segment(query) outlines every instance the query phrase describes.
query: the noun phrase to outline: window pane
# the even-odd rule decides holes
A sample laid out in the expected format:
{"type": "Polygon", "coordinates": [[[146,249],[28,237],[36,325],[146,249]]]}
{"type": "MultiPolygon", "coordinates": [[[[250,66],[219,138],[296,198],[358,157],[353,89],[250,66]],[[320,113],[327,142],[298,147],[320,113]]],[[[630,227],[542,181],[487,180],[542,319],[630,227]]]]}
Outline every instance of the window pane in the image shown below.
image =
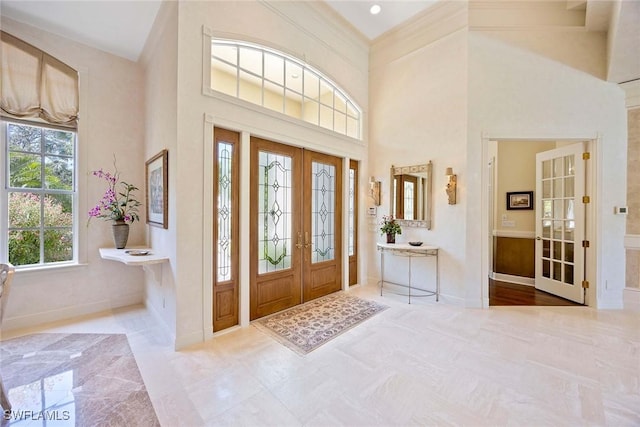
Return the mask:
{"type": "Polygon", "coordinates": [[[569,155],[571,156],[566,156],[564,157],[565,165],[565,174],[568,175],[575,175],[575,162],[574,155],[569,155]]]}
{"type": "Polygon", "coordinates": [[[324,104],[332,108],[333,108],[333,87],[325,80],[321,79],[320,86],[320,101],[324,104]]]}
{"type": "Polygon", "coordinates": [[[542,183],[543,190],[542,193],[542,198],[550,198],[552,197],[551,190],[551,181],[549,180],[544,180],[542,183]]]}
{"type": "Polygon", "coordinates": [[[237,96],[237,68],[214,59],[212,60],[211,81],[212,90],[213,89],[231,96],[237,96]]]}
{"type": "Polygon", "coordinates": [[[565,178],[565,192],[564,196],[567,197],[574,197],[575,191],[574,186],[575,188],[574,180],[576,179],[573,177],[569,177],[565,178]]]}
{"type": "Polygon", "coordinates": [[[265,66],[264,73],[265,78],[280,85],[280,86],[284,86],[284,58],[265,52],[264,55],[265,66]]]}
{"type": "Polygon", "coordinates": [[[73,256],[72,243],[73,243],[72,232],[70,228],[64,229],[53,229],[45,230],[44,235],[44,262],[59,262],[72,260],[73,256]]]}
{"type": "Polygon", "coordinates": [[[46,129],[44,130],[45,144],[45,153],[64,156],[73,156],[74,148],[74,134],[70,132],[58,130],[46,129]]]}
{"type": "Polygon", "coordinates": [[[304,72],[304,93],[305,97],[313,99],[317,101],[319,97],[319,77],[314,73],[310,71],[305,69],[304,72]]]}
{"type": "Polygon", "coordinates": [[[545,160],[547,161],[543,161],[542,166],[542,171],[543,179],[547,179],[551,177],[551,161],[549,160],[545,160]]]}
{"type": "Polygon", "coordinates": [[[330,108],[323,105],[321,105],[320,108],[320,126],[328,129],[333,130],[333,110],[330,108]]]}
{"type": "Polygon", "coordinates": [[[264,81],[264,107],[282,113],[284,108],[284,87],[271,83],[267,81],[264,81]]]}
{"type": "Polygon", "coordinates": [[[347,107],[347,112],[348,116],[353,118],[357,120],[358,118],[359,120],[359,114],[357,110],[355,109],[354,105],[350,102],[348,102],[347,107]]]}
{"type": "Polygon", "coordinates": [[[45,158],[46,165],[45,168],[45,179],[46,183],[45,187],[49,189],[54,189],[73,190],[73,184],[74,166],[73,158],[65,157],[49,156],[45,158]]]}
{"type": "Polygon", "coordinates": [[[262,66],[262,51],[250,48],[244,47],[240,47],[240,68],[244,70],[248,71],[254,74],[261,76],[263,75],[262,66]]]}
{"type": "Polygon", "coordinates": [[[9,262],[17,266],[24,265],[38,264],[40,261],[40,239],[39,231],[23,230],[13,230],[8,232],[9,238],[8,244],[9,252],[9,262]]]}
{"type": "Polygon", "coordinates": [[[351,117],[347,117],[347,135],[353,138],[358,138],[359,136],[359,125],[357,120],[351,117]]]}
{"type": "Polygon", "coordinates": [[[553,244],[553,254],[552,258],[556,260],[561,260],[562,258],[562,248],[561,250],[562,243],[558,241],[554,241],[553,244]]]}
{"type": "Polygon", "coordinates": [[[41,156],[32,154],[26,154],[22,153],[10,152],[9,155],[10,160],[9,171],[9,182],[10,187],[19,188],[32,188],[37,189],[42,188],[41,173],[41,156]]]}
{"type": "Polygon", "coordinates": [[[40,196],[36,194],[30,193],[10,192],[8,199],[9,223],[8,222],[9,228],[39,228],[41,216],[40,196]]]}
{"type": "Polygon", "coordinates": [[[285,104],[285,114],[292,117],[298,118],[302,118],[302,96],[298,94],[287,89],[286,91],[285,104]]]}
{"type": "Polygon", "coordinates": [[[38,153],[41,151],[41,128],[32,126],[12,124],[10,123],[7,127],[8,134],[9,150],[14,151],[24,151],[38,153]]]}
{"type": "Polygon", "coordinates": [[[217,44],[213,43],[212,46],[212,56],[223,60],[233,65],[237,65],[237,47],[229,45],[222,44],[217,44]]]}
{"type": "Polygon", "coordinates": [[[72,202],[72,195],[63,194],[65,195],[47,195],[44,199],[44,223],[45,227],[71,227],[73,223],[72,210],[73,203],[72,202]]]}
{"type": "Polygon", "coordinates": [[[319,121],[319,106],[318,102],[306,99],[304,106],[304,115],[303,119],[308,122],[313,124],[318,125],[319,121]]]}
{"type": "Polygon", "coordinates": [[[298,93],[302,95],[302,67],[295,63],[290,61],[286,61],[286,83],[285,85],[289,90],[293,90],[298,93]]]}
{"type": "Polygon", "coordinates": [[[239,98],[255,104],[262,105],[262,80],[250,74],[240,70],[239,98]]]}
{"type": "Polygon", "coordinates": [[[335,110],[344,113],[346,113],[346,98],[336,91],[335,95],[334,106],[335,110]]]}
{"type": "Polygon", "coordinates": [[[343,134],[347,133],[346,132],[346,116],[342,113],[336,111],[334,115],[334,131],[343,134]]]}
{"type": "Polygon", "coordinates": [[[574,285],[574,270],[573,265],[571,265],[565,264],[564,269],[565,267],[565,274],[564,283],[572,285],[574,285]]]}
{"type": "Polygon", "coordinates": [[[564,244],[565,248],[565,254],[564,259],[565,261],[573,263],[574,261],[574,244],[572,243],[568,243],[568,242],[564,244]]]}
{"type": "Polygon", "coordinates": [[[552,160],[553,164],[553,177],[560,177],[564,176],[563,170],[563,166],[564,164],[562,159],[561,158],[557,158],[552,160]]]}

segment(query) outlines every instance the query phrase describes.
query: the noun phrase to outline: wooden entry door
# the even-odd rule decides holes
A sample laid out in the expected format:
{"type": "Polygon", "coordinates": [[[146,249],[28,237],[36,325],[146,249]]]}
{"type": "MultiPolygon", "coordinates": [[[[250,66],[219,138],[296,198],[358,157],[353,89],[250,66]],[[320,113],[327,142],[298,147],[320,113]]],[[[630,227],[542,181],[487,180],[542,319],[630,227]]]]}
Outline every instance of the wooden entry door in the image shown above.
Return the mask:
{"type": "Polygon", "coordinates": [[[341,159],[257,138],[251,137],[251,206],[250,313],[251,320],[265,316],[336,291],[341,289],[342,263],[341,238],[342,228],[341,215],[342,174],[341,159]]]}

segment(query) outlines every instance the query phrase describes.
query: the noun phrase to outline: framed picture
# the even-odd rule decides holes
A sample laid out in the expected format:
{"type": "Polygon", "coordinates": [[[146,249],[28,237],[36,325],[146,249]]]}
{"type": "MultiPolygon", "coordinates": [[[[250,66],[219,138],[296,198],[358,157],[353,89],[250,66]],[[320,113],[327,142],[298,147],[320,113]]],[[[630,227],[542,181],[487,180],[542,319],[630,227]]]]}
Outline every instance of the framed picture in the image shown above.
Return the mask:
{"type": "Polygon", "coordinates": [[[146,222],[151,225],[161,227],[168,229],[168,150],[164,149],[146,162],[146,171],[145,175],[146,181],[146,222]]]}
{"type": "Polygon", "coordinates": [[[506,192],[506,206],[507,210],[533,210],[533,191],[524,191],[520,192],[506,192]]]}

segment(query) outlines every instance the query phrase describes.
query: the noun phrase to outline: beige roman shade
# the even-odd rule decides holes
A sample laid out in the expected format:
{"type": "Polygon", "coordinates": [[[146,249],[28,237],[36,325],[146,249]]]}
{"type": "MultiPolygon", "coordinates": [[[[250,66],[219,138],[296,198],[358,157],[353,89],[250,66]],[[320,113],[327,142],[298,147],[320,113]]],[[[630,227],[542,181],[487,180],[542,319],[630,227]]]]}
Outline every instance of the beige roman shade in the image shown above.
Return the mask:
{"type": "Polygon", "coordinates": [[[1,32],[1,47],[0,104],[1,114],[6,117],[23,119],[27,118],[43,120],[48,123],[71,128],[77,128],[78,110],[78,75],[77,71],[35,47],[5,32],[1,32]]]}

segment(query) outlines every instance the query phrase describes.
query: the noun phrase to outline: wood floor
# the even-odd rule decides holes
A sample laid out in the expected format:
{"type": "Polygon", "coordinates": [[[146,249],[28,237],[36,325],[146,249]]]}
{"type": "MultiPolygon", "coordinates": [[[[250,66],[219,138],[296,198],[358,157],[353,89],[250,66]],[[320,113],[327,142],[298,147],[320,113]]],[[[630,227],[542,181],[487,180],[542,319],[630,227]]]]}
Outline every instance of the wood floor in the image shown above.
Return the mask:
{"type": "Polygon", "coordinates": [[[579,304],[534,288],[533,286],[520,285],[504,282],[489,279],[489,306],[519,305],[536,306],[579,306],[579,304]]]}

